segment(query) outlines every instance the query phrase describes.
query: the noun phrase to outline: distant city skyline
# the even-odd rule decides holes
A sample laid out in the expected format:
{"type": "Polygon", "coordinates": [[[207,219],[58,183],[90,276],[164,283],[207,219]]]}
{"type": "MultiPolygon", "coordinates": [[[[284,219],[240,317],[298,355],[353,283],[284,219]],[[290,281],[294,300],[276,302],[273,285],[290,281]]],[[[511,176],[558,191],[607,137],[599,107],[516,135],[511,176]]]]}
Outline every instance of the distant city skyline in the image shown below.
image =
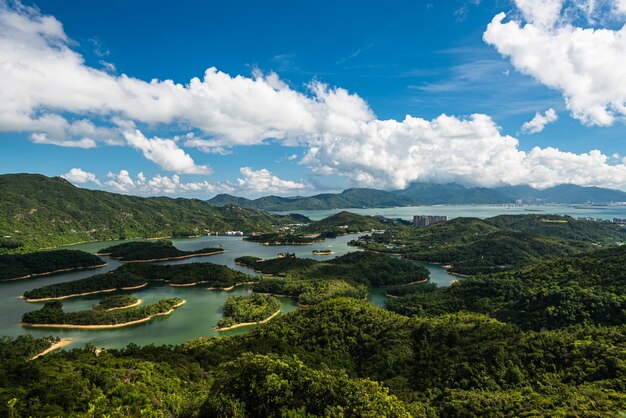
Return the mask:
{"type": "Polygon", "coordinates": [[[490,187],[523,184],[542,188],[564,183],[626,190],[626,2],[618,0],[482,0],[367,2],[272,3],[167,1],[0,1],[0,173],[28,172],[63,177],[78,186],[131,194],[209,198],[221,192],[245,197],[310,195],[356,187],[398,190],[415,181],[490,187]]]}

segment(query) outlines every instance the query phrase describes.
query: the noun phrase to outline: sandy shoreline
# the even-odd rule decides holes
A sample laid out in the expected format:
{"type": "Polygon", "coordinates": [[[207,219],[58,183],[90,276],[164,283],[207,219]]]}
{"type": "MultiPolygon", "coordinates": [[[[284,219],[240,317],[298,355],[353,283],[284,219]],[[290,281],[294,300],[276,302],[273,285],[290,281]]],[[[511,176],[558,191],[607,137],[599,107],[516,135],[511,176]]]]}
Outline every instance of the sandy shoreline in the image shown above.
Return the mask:
{"type": "Polygon", "coordinates": [[[140,299],[138,299],[137,302],[134,303],[130,305],[121,307],[117,307],[106,309],[106,311],[110,311],[127,309],[141,305],[144,302],[140,299]]]}
{"type": "Polygon", "coordinates": [[[252,281],[250,282],[245,282],[239,283],[229,287],[224,288],[220,288],[212,287],[206,289],[208,290],[214,290],[229,291],[237,287],[245,285],[251,285],[260,283],[257,281],[252,281]]]}
{"type": "Polygon", "coordinates": [[[281,313],[281,309],[280,309],[267,318],[257,322],[254,322],[240,323],[227,327],[220,328],[216,326],[212,329],[219,331],[224,331],[234,329],[240,327],[261,324],[268,322],[275,317],[281,313]]]}
{"type": "Polygon", "coordinates": [[[142,323],[147,322],[153,319],[154,317],[168,315],[174,312],[175,309],[185,304],[186,302],[184,299],[182,302],[174,306],[173,308],[166,312],[160,313],[144,318],[137,320],[124,323],[107,325],[81,325],[59,324],[35,324],[21,323],[19,324],[25,327],[50,328],[79,329],[89,330],[110,329],[119,328],[142,323]]]}
{"type": "Polygon", "coordinates": [[[191,258],[195,257],[208,256],[217,254],[221,254],[226,251],[222,249],[223,250],[207,253],[191,254],[187,255],[172,257],[161,258],[144,260],[123,260],[122,257],[112,257],[108,254],[104,253],[96,253],[96,255],[101,256],[106,256],[112,259],[118,260],[124,263],[144,263],[161,261],[165,261],[191,258]]]}
{"type": "Polygon", "coordinates": [[[141,288],[145,287],[149,283],[145,283],[138,286],[117,288],[100,290],[89,292],[77,294],[68,295],[64,296],[34,299],[25,298],[22,296],[18,297],[26,300],[24,301],[31,302],[40,302],[56,300],[62,300],[70,298],[83,296],[101,293],[108,293],[113,292],[117,290],[132,290],[141,288]]]}
{"type": "Polygon", "coordinates": [[[62,348],[66,346],[72,342],[72,339],[66,338],[62,338],[56,343],[50,346],[49,348],[34,356],[30,359],[31,361],[43,356],[55,350],[62,348]]]}
{"type": "Polygon", "coordinates": [[[33,274],[24,276],[0,280],[0,282],[5,281],[9,281],[22,280],[36,277],[41,276],[67,272],[81,270],[101,268],[107,265],[106,261],[105,263],[91,266],[83,267],[76,267],[56,270],[48,272],[38,273],[33,274]]]}

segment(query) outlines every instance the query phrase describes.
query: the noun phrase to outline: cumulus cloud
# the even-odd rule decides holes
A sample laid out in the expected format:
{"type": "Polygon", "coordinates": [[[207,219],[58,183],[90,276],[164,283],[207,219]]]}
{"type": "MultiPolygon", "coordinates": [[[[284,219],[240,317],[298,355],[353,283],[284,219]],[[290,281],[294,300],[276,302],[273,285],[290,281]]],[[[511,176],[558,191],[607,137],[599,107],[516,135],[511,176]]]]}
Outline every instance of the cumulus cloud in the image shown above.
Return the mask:
{"type": "Polygon", "coordinates": [[[212,183],[207,181],[191,182],[183,182],[179,175],[166,176],[158,174],[150,178],[146,177],[143,172],[139,172],[135,177],[131,176],[128,170],[121,169],[118,173],[109,172],[106,176],[107,180],[103,182],[104,186],[111,191],[126,194],[161,195],[180,195],[191,194],[196,196],[200,195],[205,196],[217,193],[226,192],[231,192],[234,190],[232,186],[226,183],[212,183]]]}
{"type": "Polygon", "coordinates": [[[173,139],[165,139],[156,137],[149,139],[144,136],[140,130],[135,129],[134,131],[127,131],[122,134],[130,146],[141,151],[145,158],[156,163],[164,169],[172,172],[191,174],[211,174],[211,169],[205,165],[197,165],[191,157],[184,150],[180,148],[176,142],[179,138],[173,139]]]}
{"type": "Polygon", "coordinates": [[[307,187],[305,184],[283,179],[271,174],[267,169],[254,170],[249,167],[242,167],[240,170],[242,177],[237,179],[237,186],[244,191],[254,193],[268,193],[287,194],[295,190],[301,190],[307,187]]]}
{"type": "Polygon", "coordinates": [[[101,182],[99,181],[94,173],[84,171],[80,168],[73,168],[68,172],[61,176],[72,183],[77,184],[86,184],[84,183],[92,182],[101,186],[101,182]]]}
{"type": "Polygon", "coordinates": [[[547,125],[555,122],[559,118],[556,112],[552,107],[543,113],[536,112],[535,116],[531,120],[524,123],[521,128],[521,132],[529,134],[533,134],[541,132],[547,125]]]}
{"type": "MultiPolygon", "coordinates": [[[[463,118],[445,115],[429,120],[407,115],[403,120],[379,120],[361,96],[313,80],[304,91],[295,91],[275,74],[256,71],[249,77],[227,74],[212,68],[183,84],[168,80],[144,81],[124,74],[118,75],[87,65],[56,19],[12,1],[12,6],[0,0],[0,131],[27,132],[35,142],[87,148],[103,144],[130,146],[165,170],[182,174],[209,174],[210,166],[197,163],[183,147],[193,147],[205,152],[226,153],[235,146],[264,144],[269,141],[308,149],[301,162],[315,174],[345,176],[355,185],[399,189],[412,181],[459,182],[470,185],[524,184],[547,185],[562,183],[626,187],[625,163],[612,164],[599,150],[576,155],[549,148],[520,151],[517,138],[503,134],[490,116],[478,114],[463,118]],[[166,138],[146,137],[144,125],[156,132],[161,128],[184,134],[166,138]]],[[[582,29],[563,22],[564,11],[552,0],[548,10],[533,0],[516,1],[527,24],[498,15],[485,31],[484,39],[512,60],[514,67],[563,92],[572,113],[586,123],[606,125],[625,115],[626,83],[624,77],[626,28],[619,31],[582,29]]],[[[176,175],[147,177],[124,170],[110,174],[103,183],[112,190],[131,193],[178,193],[196,191],[217,191],[228,186],[206,182],[184,182],[176,175]]],[[[277,193],[306,189],[306,183],[280,179],[266,170],[244,168],[233,187],[252,193],[277,193]]]]}
{"type": "MultiPolygon", "coordinates": [[[[516,5],[523,15],[525,22],[520,19],[505,21],[506,15],[501,13],[494,17],[484,33],[484,41],[495,47],[500,54],[509,58],[516,69],[533,77],[541,83],[562,93],[572,116],[589,125],[607,126],[626,116],[626,79],[623,72],[626,67],[626,25],[618,30],[576,27],[566,10],[583,10],[587,16],[598,14],[593,2],[576,2],[568,8],[561,10],[565,1],[551,0],[515,0],[516,5]]],[[[624,5],[621,1],[615,5],[621,11],[624,5]]]]}

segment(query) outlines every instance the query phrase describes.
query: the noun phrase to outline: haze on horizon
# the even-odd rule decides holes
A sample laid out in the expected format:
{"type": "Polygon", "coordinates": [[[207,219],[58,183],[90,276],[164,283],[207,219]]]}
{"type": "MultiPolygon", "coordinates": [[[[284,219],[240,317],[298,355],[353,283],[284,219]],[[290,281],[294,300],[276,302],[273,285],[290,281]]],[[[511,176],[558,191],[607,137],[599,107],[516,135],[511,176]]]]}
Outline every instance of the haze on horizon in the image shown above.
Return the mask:
{"type": "Polygon", "coordinates": [[[80,186],[130,194],[210,197],[223,192],[249,197],[306,195],[355,187],[402,189],[415,180],[486,187],[524,184],[544,188],[563,183],[626,189],[626,26],[626,3],[622,0],[517,0],[509,2],[479,0],[401,2],[394,6],[351,2],[340,5],[319,4],[303,13],[301,7],[277,3],[272,8],[238,4],[211,6],[179,1],[176,7],[119,1],[101,3],[0,0],[0,172],[31,172],[61,176],[80,186]]]}

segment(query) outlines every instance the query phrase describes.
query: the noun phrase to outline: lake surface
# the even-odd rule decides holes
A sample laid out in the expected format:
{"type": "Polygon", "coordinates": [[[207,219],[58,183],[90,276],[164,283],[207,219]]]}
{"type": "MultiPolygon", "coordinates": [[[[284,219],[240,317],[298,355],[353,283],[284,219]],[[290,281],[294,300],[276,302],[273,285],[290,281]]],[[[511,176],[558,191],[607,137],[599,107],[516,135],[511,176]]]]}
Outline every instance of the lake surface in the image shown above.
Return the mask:
{"type": "Polygon", "coordinates": [[[504,214],[514,215],[523,214],[549,214],[568,215],[575,218],[584,217],[589,217],[603,219],[626,218],[626,206],[616,206],[552,205],[530,206],[496,205],[433,205],[429,206],[417,206],[386,208],[362,209],[306,210],[275,212],[279,214],[297,213],[308,217],[313,220],[319,220],[344,210],[363,215],[379,215],[391,218],[399,218],[411,221],[414,215],[439,215],[446,216],[450,219],[458,217],[469,217],[486,218],[504,214]]]}
{"type": "MultiPolygon", "coordinates": [[[[171,315],[158,317],[148,322],[127,327],[105,330],[86,330],[38,328],[25,328],[19,325],[23,313],[41,308],[42,303],[29,303],[19,298],[25,291],[50,284],[75,280],[113,270],[119,266],[121,262],[102,256],[109,263],[106,267],[17,281],[0,283],[0,335],[13,336],[27,334],[42,338],[51,335],[73,339],[69,348],[91,343],[98,347],[109,348],[121,348],[131,343],[139,345],[156,344],[180,344],[197,337],[241,334],[249,331],[253,326],[219,332],[212,329],[222,316],[222,308],[228,296],[250,294],[250,286],[241,286],[229,291],[209,291],[202,285],[191,287],[173,287],[166,285],[158,285],[131,292],[115,292],[125,294],[132,294],[141,299],[145,305],[165,298],[180,297],[186,300],[186,304],[175,310],[171,315]]],[[[264,246],[242,240],[241,237],[202,237],[186,239],[173,239],[174,245],[182,250],[193,250],[220,245],[225,249],[224,253],[211,256],[169,261],[162,264],[179,264],[195,262],[210,262],[224,265],[249,274],[256,274],[251,269],[235,264],[233,259],[245,255],[273,258],[282,252],[294,253],[299,257],[307,257],[320,260],[329,259],[357,249],[347,245],[349,241],[359,236],[352,234],[312,245],[292,246],[264,246]],[[334,255],[315,256],[311,253],[316,249],[333,249],[334,255]]],[[[71,311],[89,309],[102,298],[115,293],[103,293],[94,295],[63,300],[64,310],[71,311]]],[[[424,263],[431,273],[431,281],[439,285],[447,285],[457,276],[451,276],[439,265],[424,263]]],[[[94,253],[105,247],[122,241],[88,243],[65,247],[94,253]]],[[[383,306],[385,298],[383,289],[374,288],[370,295],[370,302],[383,306]]],[[[282,313],[298,310],[296,302],[289,298],[281,298],[282,313]]]]}

